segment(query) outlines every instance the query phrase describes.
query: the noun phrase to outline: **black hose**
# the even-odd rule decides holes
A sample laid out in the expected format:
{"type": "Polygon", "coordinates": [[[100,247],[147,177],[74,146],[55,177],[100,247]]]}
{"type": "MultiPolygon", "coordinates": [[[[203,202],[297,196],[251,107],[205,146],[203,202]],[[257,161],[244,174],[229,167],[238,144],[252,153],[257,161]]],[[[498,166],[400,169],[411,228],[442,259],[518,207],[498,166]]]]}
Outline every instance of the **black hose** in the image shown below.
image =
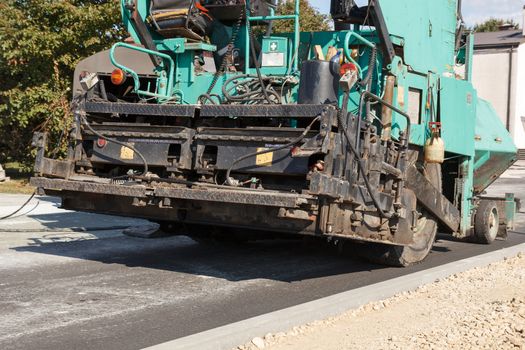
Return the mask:
{"type": "MultiPolygon", "coordinates": [[[[358,152],[352,143],[346,127],[345,123],[343,119],[343,113],[341,112],[337,114],[339,126],[345,137],[348,145],[350,149],[357,161],[358,167],[361,174],[366,187],[373,202],[373,203],[381,217],[388,219],[393,218],[392,214],[384,212],[381,207],[369,182],[363,165],[362,160],[358,152]]],[[[347,92],[344,97],[343,102],[343,110],[346,110],[346,106],[348,103],[350,95],[350,92],[347,92]]]]}
{"type": "Polygon", "coordinates": [[[211,104],[216,105],[221,103],[220,98],[221,97],[215,94],[210,94],[206,93],[199,96],[198,100],[204,105],[205,103],[206,105],[206,101],[209,101],[211,104]],[[213,100],[213,97],[217,98],[217,99],[219,103],[213,100]]]}
{"type": "Polygon", "coordinates": [[[29,198],[26,202],[15,211],[10,214],[6,215],[7,216],[0,217],[0,220],[4,220],[12,217],[15,215],[28,205],[31,200],[33,199],[36,194],[36,190],[29,198]]]}
{"type": "Polygon", "coordinates": [[[235,160],[228,169],[226,175],[226,183],[230,186],[236,186],[234,179],[230,177],[231,172],[235,165],[244,160],[261,155],[274,152],[288,148],[293,146],[297,144],[303,140],[310,131],[313,126],[316,122],[320,120],[320,117],[316,117],[307,127],[300,136],[295,139],[289,143],[278,147],[269,149],[262,151],[251,153],[243,156],[235,160]]]}
{"type": "Polygon", "coordinates": [[[145,176],[148,172],[148,165],[147,161],[143,155],[136,148],[129,144],[112,138],[109,138],[101,134],[93,129],[85,117],[81,115],[79,115],[83,123],[92,133],[100,138],[105,139],[106,141],[114,143],[120,145],[129,149],[135,152],[141,159],[143,163],[143,172],[139,175],[145,176]]]}
{"type": "Polygon", "coordinates": [[[251,15],[249,8],[246,5],[246,23],[248,31],[249,38],[250,44],[250,50],[251,56],[254,62],[257,76],[261,85],[262,92],[266,101],[270,104],[273,104],[266,90],[266,87],[264,83],[260,69],[260,63],[257,57],[254,43],[255,39],[248,17],[251,15]]]}
{"type": "Polygon", "coordinates": [[[373,77],[373,74],[375,70],[376,61],[377,57],[377,50],[376,46],[373,46],[370,53],[368,69],[367,74],[358,84],[360,87],[365,88],[370,82],[373,77]]]}
{"type": "MultiPolygon", "coordinates": [[[[261,95],[261,88],[260,83],[257,77],[247,74],[244,74],[231,77],[225,81],[222,87],[222,92],[225,99],[229,102],[250,103],[250,102],[265,101],[265,97],[261,95]],[[235,89],[235,88],[241,86],[247,91],[241,94],[234,95],[229,92],[235,89]],[[231,88],[228,86],[233,82],[242,79],[246,79],[246,81],[235,85],[231,88]]],[[[268,93],[279,99],[281,98],[276,92],[271,90],[267,90],[267,94],[268,93]]]]}

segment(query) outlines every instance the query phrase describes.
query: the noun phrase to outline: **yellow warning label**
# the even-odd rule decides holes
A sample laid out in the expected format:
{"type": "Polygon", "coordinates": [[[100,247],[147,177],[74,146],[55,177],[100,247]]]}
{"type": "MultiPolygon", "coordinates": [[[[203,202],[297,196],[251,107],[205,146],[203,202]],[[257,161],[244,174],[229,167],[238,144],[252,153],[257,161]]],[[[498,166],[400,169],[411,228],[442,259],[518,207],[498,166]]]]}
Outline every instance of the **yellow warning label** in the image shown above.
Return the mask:
{"type": "MultiPolygon", "coordinates": [[[[120,152],[120,158],[123,160],[133,160],[134,158],[134,151],[128,147],[122,146],[120,152]]],[[[133,146],[133,144],[131,144],[129,145],[133,146]]]]}
{"type": "MultiPolygon", "coordinates": [[[[261,154],[256,157],[256,165],[259,166],[271,166],[273,161],[273,157],[274,153],[272,152],[267,153],[261,154]]],[[[259,148],[258,147],[257,152],[260,152],[268,150],[267,148],[259,148]]]]}

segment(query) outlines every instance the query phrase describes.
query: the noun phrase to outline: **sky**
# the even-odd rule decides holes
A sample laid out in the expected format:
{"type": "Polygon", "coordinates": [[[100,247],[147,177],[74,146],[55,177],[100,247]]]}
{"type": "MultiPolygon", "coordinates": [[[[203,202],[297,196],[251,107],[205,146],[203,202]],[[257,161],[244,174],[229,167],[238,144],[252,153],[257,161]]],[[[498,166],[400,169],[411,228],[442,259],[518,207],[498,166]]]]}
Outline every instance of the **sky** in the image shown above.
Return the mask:
{"type": "MultiPolygon", "coordinates": [[[[463,0],[463,13],[464,19],[468,26],[472,26],[478,23],[480,23],[492,17],[508,19],[510,17],[521,24],[523,16],[522,13],[525,0],[463,0]]],[[[328,13],[330,6],[330,0],[310,0],[310,3],[324,13],[328,13]]],[[[361,5],[367,1],[362,0],[357,0],[357,4],[361,5]]],[[[420,0],[423,1],[433,1],[431,0],[420,0]]]]}

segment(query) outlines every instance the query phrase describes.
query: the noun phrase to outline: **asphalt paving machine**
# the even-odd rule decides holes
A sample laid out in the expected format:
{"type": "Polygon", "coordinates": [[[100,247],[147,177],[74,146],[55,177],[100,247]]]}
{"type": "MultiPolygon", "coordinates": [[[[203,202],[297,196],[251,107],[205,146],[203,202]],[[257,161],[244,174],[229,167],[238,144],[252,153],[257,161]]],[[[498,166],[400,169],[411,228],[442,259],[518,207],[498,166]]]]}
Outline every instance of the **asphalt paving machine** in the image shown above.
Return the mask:
{"type": "Polygon", "coordinates": [[[472,83],[473,34],[463,31],[460,0],[370,0],[359,5],[351,0],[331,0],[334,31],[301,33],[299,0],[291,14],[276,14],[276,0],[121,0],[122,18],[130,37],[107,50],[81,61],[75,71],[72,109],[74,116],[67,158],[59,160],[46,157],[47,134],[36,132],[33,143],[38,152],[32,184],[43,192],[61,197],[64,208],[145,218],[162,224],[162,228],[190,234],[222,234],[236,238],[251,237],[248,232],[318,236],[336,240],[359,242],[370,259],[392,265],[405,266],[422,261],[432,248],[437,231],[489,244],[512,228],[516,204],[512,193],[503,198],[484,198],[484,190],[516,161],[516,147],[491,105],[478,97],[472,83]],[[289,21],[294,28],[290,34],[273,31],[275,21],[289,21]]]}

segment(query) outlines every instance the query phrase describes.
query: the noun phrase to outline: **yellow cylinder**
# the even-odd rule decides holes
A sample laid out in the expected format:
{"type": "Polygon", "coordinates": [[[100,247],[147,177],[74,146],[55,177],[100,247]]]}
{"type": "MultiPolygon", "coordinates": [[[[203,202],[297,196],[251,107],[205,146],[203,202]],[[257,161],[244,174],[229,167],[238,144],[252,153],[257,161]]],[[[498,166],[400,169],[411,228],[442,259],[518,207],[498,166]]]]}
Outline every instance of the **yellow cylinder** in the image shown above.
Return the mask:
{"type": "Polygon", "coordinates": [[[442,138],[440,137],[438,132],[434,132],[431,138],[428,139],[425,144],[424,151],[425,163],[435,163],[442,164],[445,159],[445,144],[442,138]]]}

